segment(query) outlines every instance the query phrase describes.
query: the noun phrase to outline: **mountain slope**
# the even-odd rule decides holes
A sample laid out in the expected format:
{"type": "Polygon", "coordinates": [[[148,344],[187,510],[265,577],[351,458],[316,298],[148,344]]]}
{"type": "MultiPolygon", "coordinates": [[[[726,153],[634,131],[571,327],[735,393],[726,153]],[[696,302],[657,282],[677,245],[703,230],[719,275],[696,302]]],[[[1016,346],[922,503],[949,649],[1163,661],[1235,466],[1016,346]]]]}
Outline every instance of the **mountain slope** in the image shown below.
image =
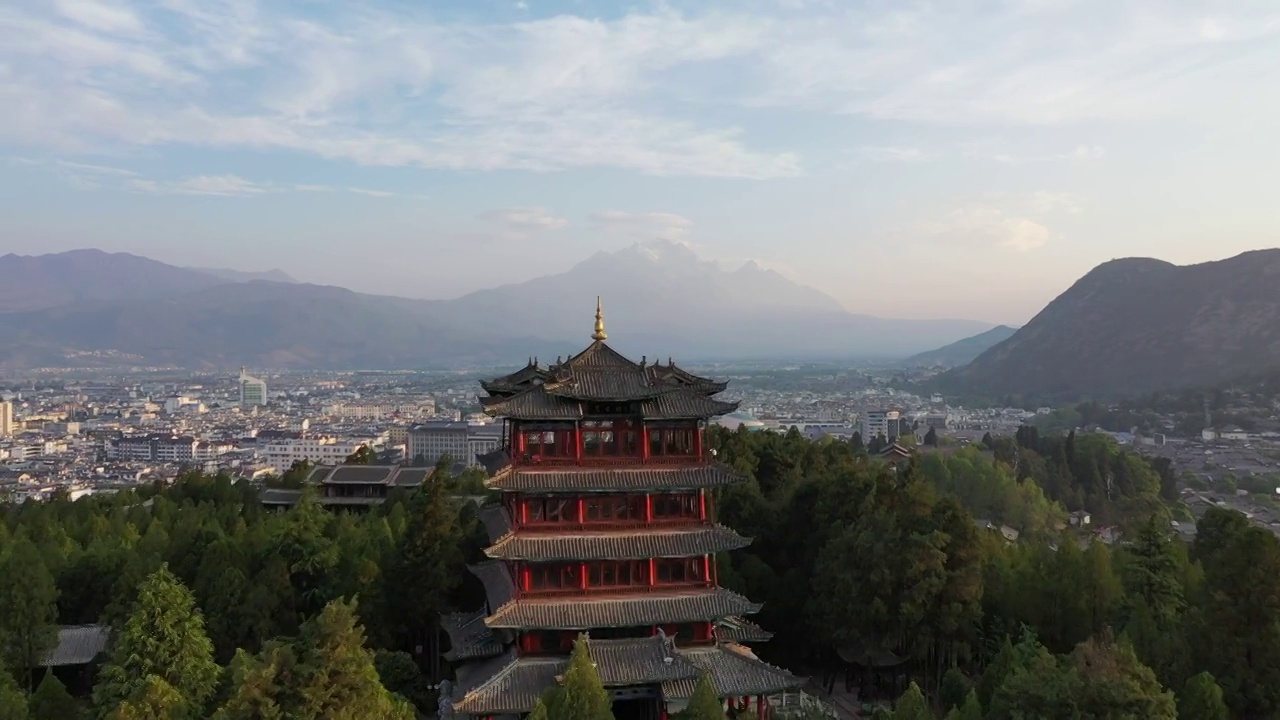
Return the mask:
{"type": "Polygon", "coordinates": [[[192,267],[187,268],[231,282],[245,282],[260,280],[283,283],[297,283],[297,280],[282,270],[278,269],[273,269],[265,271],[246,271],[224,268],[210,268],[192,267]]]}
{"type": "Polygon", "coordinates": [[[29,313],[0,314],[0,331],[9,341],[0,345],[0,366],[13,367],[81,365],[84,357],[67,358],[76,351],[115,350],[145,359],[146,364],[194,367],[232,367],[244,364],[265,367],[354,369],[415,368],[434,363],[504,363],[550,347],[525,336],[502,337],[486,336],[451,329],[434,320],[426,302],[358,294],[342,288],[258,281],[210,288],[160,301],[131,301],[52,308],[29,313]]]}
{"type": "Polygon", "coordinates": [[[1253,252],[1216,262],[1181,267],[1153,259],[1131,258],[1104,263],[1083,277],[1010,338],[985,352],[966,367],[951,371],[943,381],[973,394],[1025,394],[1049,398],[1126,396],[1159,389],[1198,386],[1221,382],[1280,363],[1280,249],[1253,252]]]}
{"type": "Polygon", "coordinates": [[[961,320],[893,320],[849,313],[831,296],[794,282],[779,273],[750,263],[735,271],[724,271],[717,263],[701,259],[686,246],[668,241],[649,241],[613,253],[599,252],[565,272],[479,292],[441,303],[442,317],[473,328],[478,323],[501,333],[537,332],[540,337],[579,339],[588,334],[596,295],[602,295],[613,344],[625,352],[640,355],[655,352],[704,358],[831,356],[902,356],[950,342],[990,328],[990,324],[961,320]]]}
{"type": "Polygon", "coordinates": [[[228,281],[200,271],[176,267],[154,260],[125,253],[107,253],[93,248],[36,256],[0,255],[0,312],[24,312],[69,305],[136,299],[152,299],[166,297],[224,284],[228,281]]]}
{"type": "Polygon", "coordinates": [[[45,266],[44,276],[55,288],[78,288],[73,298],[51,291],[13,312],[0,313],[0,368],[77,367],[95,363],[218,367],[239,366],[352,369],[375,369],[467,364],[512,364],[535,354],[546,360],[578,351],[585,345],[592,326],[596,295],[604,296],[608,328],[615,346],[629,354],[700,359],[837,357],[905,355],[967,336],[990,326],[970,321],[901,321],[849,314],[833,298],[751,263],[730,273],[675,243],[646,243],[613,253],[598,253],[564,273],[479,292],[450,301],[428,301],[360,294],[342,288],[257,280],[234,283],[199,270],[177,268],[143,258],[96,253],[101,262],[76,263],[61,276],[54,272],[60,255],[23,260],[45,266]]]}
{"type": "Polygon", "coordinates": [[[1014,335],[1018,329],[1004,325],[1000,325],[977,335],[960,340],[940,348],[912,356],[904,362],[910,366],[929,366],[958,367],[970,363],[985,351],[1014,335]]]}

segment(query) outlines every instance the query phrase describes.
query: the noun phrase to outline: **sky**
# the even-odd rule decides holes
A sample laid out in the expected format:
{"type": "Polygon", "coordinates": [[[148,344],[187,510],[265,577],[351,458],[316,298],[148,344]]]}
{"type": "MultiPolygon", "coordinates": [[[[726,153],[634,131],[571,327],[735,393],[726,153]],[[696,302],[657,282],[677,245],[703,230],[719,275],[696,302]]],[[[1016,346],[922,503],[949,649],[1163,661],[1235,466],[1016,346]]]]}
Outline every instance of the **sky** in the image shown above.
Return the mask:
{"type": "Polygon", "coordinates": [[[1186,265],[1280,244],[1280,4],[1272,0],[947,0],[943,1],[699,0],[689,2],[324,0],[6,0],[0,17],[0,251],[33,254],[88,247],[139,254],[176,264],[256,270],[281,268],[300,280],[410,297],[441,298],[564,270],[593,253],[656,238],[677,240],[730,269],[750,259],[831,294],[852,311],[892,317],[959,317],[1020,325],[1093,266],[1117,257],[1150,256],[1186,265]]]}

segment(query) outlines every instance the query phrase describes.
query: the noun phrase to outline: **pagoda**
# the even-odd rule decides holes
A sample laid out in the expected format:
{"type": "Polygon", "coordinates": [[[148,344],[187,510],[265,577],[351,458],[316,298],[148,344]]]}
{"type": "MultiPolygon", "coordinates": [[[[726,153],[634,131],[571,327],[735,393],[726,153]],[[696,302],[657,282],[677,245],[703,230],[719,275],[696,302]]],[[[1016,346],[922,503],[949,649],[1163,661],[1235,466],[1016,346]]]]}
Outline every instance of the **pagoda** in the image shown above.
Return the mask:
{"type": "Polygon", "coordinates": [[[591,656],[612,699],[617,720],[663,720],[686,705],[701,674],[708,674],[726,703],[770,717],[769,696],[799,687],[802,679],[759,660],[744,643],[767,640],[771,635],[742,617],[759,611],[760,605],[718,585],[715,554],[745,547],[751,541],[715,521],[713,490],[742,481],[704,448],[706,420],[736,410],[737,404],[714,399],[727,384],[694,375],[673,364],[630,360],[608,346],[599,298],[591,344],[577,355],[544,367],[535,359],[513,374],[480,383],[487,394],[480,399],[486,413],[504,420],[504,447],[480,458],[491,474],[486,486],[501,493],[501,503],[481,511],[491,544],[484,552],[490,560],[469,568],[486,586],[487,607],[443,619],[452,644],[445,657],[455,664],[457,679],[441,702],[443,716],[490,720],[522,717],[542,693],[558,681],[576,637],[586,632],[591,656]]]}

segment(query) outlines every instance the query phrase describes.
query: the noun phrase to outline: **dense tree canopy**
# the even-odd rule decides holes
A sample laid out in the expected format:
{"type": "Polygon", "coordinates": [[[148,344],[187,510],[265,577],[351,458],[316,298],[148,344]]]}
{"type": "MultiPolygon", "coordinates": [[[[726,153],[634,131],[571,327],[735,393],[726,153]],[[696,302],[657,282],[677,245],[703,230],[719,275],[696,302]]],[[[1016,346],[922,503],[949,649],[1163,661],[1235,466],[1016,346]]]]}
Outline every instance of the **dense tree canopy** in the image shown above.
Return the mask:
{"type": "MultiPolygon", "coordinates": [[[[842,658],[867,653],[897,657],[936,717],[953,710],[957,719],[1090,716],[1172,718],[1171,687],[1186,715],[1213,718],[1224,704],[1235,718],[1280,715],[1280,540],[1236,513],[1212,509],[1200,520],[1194,548],[1169,536],[1167,470],[1093,433],[989,438],[981,447],[925,446],[910,461],[891,466],[856,442],[808,441],[801,434],[712,430],[708,437],[719,458],[748,480],[716,492],[711,506],[717,520],[756,539],[751,547],[716,558],[720,582],[765,605],[756,620],[777,635],[757,649],[762,658],[834,682],[842,658]],[[1096,525],[1120,525],[1121,544],[1066,522],[1070,510],[1088,510],[1096,525]]],[[[431,685],[451,672],[439,659],[439,613],[480,607],[484,592],[462,566],[480,559],[484,539],[473,504],[456,496],[482,494],[476,475],[438,467],[424,489],[395,491],[386,504],[363,514],[331,513],[308,496],[287,512],[264,511],[255,486],[197,473],[184,474],[174,484],[73,501],[66,499],[4,507],[0,516],[0,564],[23,581],[0,589],[0,638],[8,673],[0,677],[0,692],[26,715],[25,667],[48,652],[53,624],[111,623],[116,631],[94,693],[97,718],[325,718],[332,697],[390,718],[408,717],[402,695],[426,712],[436,709],[431,685]]],[[[545,698],[548,718],[608,718],[608,698],[582,644],[558,688],[545,698]]]]}

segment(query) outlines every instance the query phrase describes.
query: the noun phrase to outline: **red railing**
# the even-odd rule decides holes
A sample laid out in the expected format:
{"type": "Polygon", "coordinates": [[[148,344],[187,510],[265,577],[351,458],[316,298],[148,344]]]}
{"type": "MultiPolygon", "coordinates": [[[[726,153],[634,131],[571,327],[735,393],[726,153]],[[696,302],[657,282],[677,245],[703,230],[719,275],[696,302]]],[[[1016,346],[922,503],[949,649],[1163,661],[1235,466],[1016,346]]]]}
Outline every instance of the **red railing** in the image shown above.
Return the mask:
{"type": "Polygon", "coordinates": [[[561,457],[530,456],[512,457],[512,464],[518,467],[609,467],[659,465],[666,466],[691,466],[708,464],[708,460],[694,455],[685,456],[653,456],[646,458],[639,456],[585,456],[581,459],[561,457]]]}

